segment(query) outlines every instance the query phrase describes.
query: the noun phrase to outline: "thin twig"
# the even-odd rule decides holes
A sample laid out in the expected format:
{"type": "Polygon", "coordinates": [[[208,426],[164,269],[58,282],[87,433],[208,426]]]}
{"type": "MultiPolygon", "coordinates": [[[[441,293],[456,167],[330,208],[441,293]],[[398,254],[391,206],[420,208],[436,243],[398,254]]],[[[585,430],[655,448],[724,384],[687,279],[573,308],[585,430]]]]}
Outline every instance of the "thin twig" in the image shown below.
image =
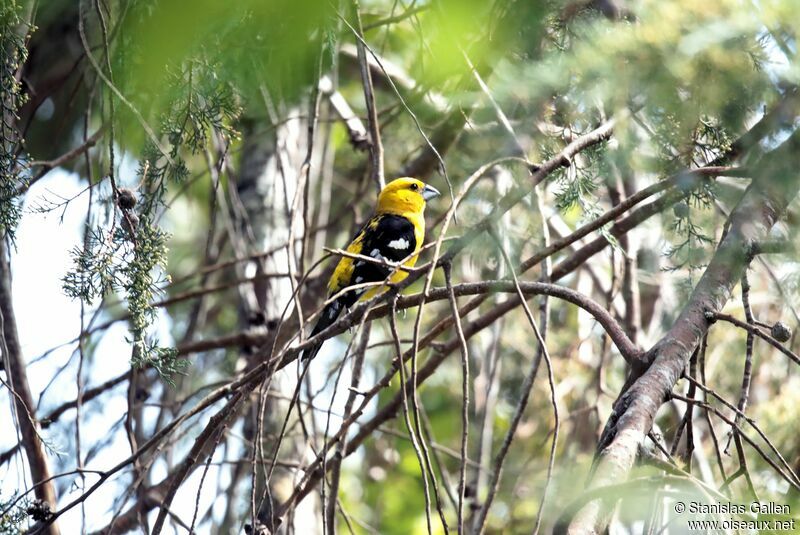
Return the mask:
{"type": "Polygon", "coordinates": [[[766,434],[756,423],[752,418],[741,412],[738,409],[734,404],[725,399],[715,391],[693,377],[688,375],[687,380],[702,390],[705,394],[709,394],[730,409],[739,419],[747,422],[757,433],[781,462],[787,473],[791,475],[798,484],[800,484],[800,478],[795,472],[793,468],[783,456],[773,442],[768,438],[766,434]]]}
{"type": "Polygon", "coordinates": [[[456,333],[460,343],[459,347],[461,355],[462,381],[461,439],[459,481],[458,489],[457,524],[458,535],[464,533],[464,519],[463,512],[466,484],[466,465],[469,429],[469,387],[470,383],[469,362],[469,352],[462,325],[455,296],[452,289],[451,264],[447,263],[443,267],[446,283],[449,293],[449,300],[455,323],[456,333]]]}
{"type": "Polygon", "coordinates": [[[43,161],[34,161],[29,165],[32,167],[37,166],[41,168],[31,178],[20,185],[17,190],[16,195],[21,195],[30,189],[30,187],[43,177],[50,171],[67,163],[79,156],[88,152],[91,148],[95,146],[106,128],[102,126],[89,137],[85,139],[83,143],[58,157],[51,160],[43,161]]]}
{"type": "Polygon", "coordinates": [[[370,173],[379,193],[385,187],[386,183],[384,173],[384,157],[376,106],[372,76],[369,67],[365,49],[365,42],[363,38],[363,30],[361,18],[359,0],[353,0],[356,23],[356,42],[358,53],[358,57],[367,112],[368,126],[370,137],[369,151],[371,164],[370,173]]]}
{"type": "MultiPolygon", "coordinates": [[[[739,398],[737,405],[737,414],[734,420],[735,424],[739,424],[740,414],[744,414],[748,404],[752,379],[753,353],[754,335],[752,329],[747,330],[745,353],[745,359],[739,398]]],[[[754,320],[749,298],[750,286],[746,268],[741,277],[741,298],[747,324],[754,325],[754,320]]],[[[730,445],[731,438],[736,431],[731,429],[725,451],[726,455],[730,445]]]]}
{"type": "MultiPolygon", "coordinates": [[[[693,400],[696,405],[712,412],[729,425],[735,428],[737,432],[733,437],[741,437],[745,441],[788,483],[795,489],[800,490],[800,481],[796,480],[792,475],[787,473],[771,459],[755,441],[744,433],[740,426],[736,425],[733,419],[727,417],[717,408],[697,400],[693,400]]],[[[754,498],[758,498],[749,475],[746,459],[741,451],[742,457],[740,457],[741,469],[747,480],[749,489],[754,498]]],[[[674,392],[671,397],[685,402],[689,402],[688,398],[674,392]]],[[[738,473],[730,476],[722,488],[727,488],[733,480],[737,477],[738,473]]]]}
{"type": "Polygon", "coordinates": [[[419,6],[414,6],[410,7],[400,14],[378,20],[372,23],[367,24],[362,27],[364,32],[387,25],[397,23],[414,16],[430,8],[428,5],[421,5],[419,6]]]}
{"type": "Polygon", "coordinates": [[[435,155],[441,167],[443,175],[446,181],[451,199],[451,202],[455,202],[452,184],[444,161],[441,155],[423,129],[416,115],[410,108],[401,94],[394,81],[383,66],[380,57],[373,51],[362,37],[363,33],[358,31],[345,19],[340,14],[339,16],[355,35],[361,45],[368,50],[378,64],[382,71],[386,74],[386,78],[406,112],[410,115],[417,129],[425,141],[427,145],[435,155]]]}
{"type": "Polygon", "coordinates": [[[505,459],[517,428],[528,402],[538,368],[543,356],[547,364],[551,398],[555,418],[553,438],[551,447],[546,481],[540,505],[540,512],[544,510],[553,469],[555,453],[559,431],[559,419],[552,368],[552,362],[544,340],[541,334],[531,311],[527,304],[525,297],[507,252],[503,248],[496,234],[492,232],[499,250],[513,278],[515,289],[520,300],[527,319],[541,348],[541,352],[537,352],[532,360],[531,367],[522,385],[522,394],[516,406],[506,435],[493,463],[492,476],[487,495],[475,520],[473,531],[479,533],[483,531],[489,510],[497,491],[505,459]]]}
{"type": "Polygon", "coordinates": [[[732,324],[762,339],[784,354],[797,364],[800,365],[800,357],[795,353],[771,336],[765,333],[755,326],[741,321],[730,315],[718,312],[709,312],[708,315],[711,320],[721,320],[732,324]]]}
{"type": "MultiPolygon", "coordinates": [[[[355,349],[349,393],[345,405],[342,420],[348,419],[351,414],[360,383],[367,346],[369,341],[371,323],[363,325],[359,343],[355,349]]],[[[329,532],[335,534],[335,505],[338,501],[338,490],[341,471],[341,463],[346,445],[346,435],[338,442],[331,469],[330,496],[326,514],[329,532]]]]}
{"type": "Polygon", "coordinates": [[[426,466],[420,446],[409,415],[409,397],[405,389],[406,379],[406,370],[404,362],[396,320],[396,297],[391,300],[390,328],[395,347],[395,356],[400,370],[402,403],[403,414],[405,422],[413,448],[416,454],[421,473],[425,503],[425,510],[428,534],[432,533],[432,525],[430,507],[430,494],[426,466]]]}
{"type": "MultiPolygon", "coordinates": [[[[92,53],[85,36],[83,18],[80,14],[78,20],[79,32],[84,50],[87,57],[98,75],[109,88],[116,96],[134,115],[137,119],[150,140],[170,165],[174,165],[168,151],[162,146],[158,137],[135,106],[128,100],[105,74],[92,53]]],[[[83,0],[79,0],[79,6],[81,6],[83,0]]]]}

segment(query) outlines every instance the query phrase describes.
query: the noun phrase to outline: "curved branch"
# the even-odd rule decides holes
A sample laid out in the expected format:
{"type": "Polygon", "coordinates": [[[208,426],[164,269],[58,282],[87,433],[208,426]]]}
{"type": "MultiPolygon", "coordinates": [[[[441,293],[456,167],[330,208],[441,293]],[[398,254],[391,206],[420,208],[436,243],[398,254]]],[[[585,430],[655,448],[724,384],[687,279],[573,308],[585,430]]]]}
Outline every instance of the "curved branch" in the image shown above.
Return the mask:
{"type": "MultiPolygon", "coordinates": [[[[348,440],[345,457],[351,454],[385,422],[395,417],[401,406],[402,400],[401,392],[397,392],[391,401],[382,406],[370,420],[361,424],[355,436],[348,440]]],[[[464,338],[468,339],[495,322],[499,318],[521,304],[512,281],[493,281],[503,286],[496,291],[506,290],[515,295],[463,327],[464,338]]],[[[318,483],[322,476],[323,464],[319,456],[306,470],[306,477],[296,488],[294,493],[276,510],[276,516],[281,516],[295,504],[304,498],[318,483]]],[[[459,347],[461,342],[460,337],[456,337],[436,348],[435,352],[419,370],[416,383],[420,384],[432,376],[436,369],[446,360],[447,356],[459,347]]],[[[389,384],[396,370],[390,371],[369,391],[365,393],[361,404],[342,425],[339,432],[328,440],[330,445],[338,442],[347,432],[350,426],[363,414],[364,410],[374,396],[389,384]]],[[[564,288],[553,284],[545,288],[539,283],[522,283],[523,293],[533,294],[537,291],[552,290],[552,295],[564,288]]],[[[420,342],[420,347],[425,347],[445,329],[439,327],[452,318],[447,318],[435,326],[420,342]]],[[[479,290],[480,283],[470,283],[452,287],[455,295],[468,295],[479,290]]],[[[416,295],[399,298],[397,308],[414,306],[418,299],[416,295]]],[[[433,288],[429,293],[428,303],[433,298],[447,297],[448,288],[433,288]]],[[[568,289],[565,293],[555,297],[566,297],[567,292],[578,293],[568,289]]],[[[404,360],[410,358],[410,350],[403,355],[404,360]]],[[[393,369],[400,365],[396,359],[393,363],[393,369]]],[[[410,390],[411,385],[409,381],[405,385],[406,390],[410,390]]],[[[374,312],[377,318],[378,308],[374,312]]]]}
{"type": "MultiPolygon", "coordinates": [[[[632,364],[642,360],[642,352],[629,338],[622,327],[603,306],[581,293],[564,286],[548,283],[519,281],[519,288],[525,295],[545,295],[563,300],[573,304],[583,309],[594,317],[601,326],[608,334],[627,362],[632,364]]],[[[456,296],[462,296],[495,293],[516,293],[516,287],[513,281],[507,280],[493,280],[474,283],[464,283],[452,286],[453,291],[456,296]]],[[[422,299],[422,294],[415,294],[407,296],[403,296],[398,299],[398,308],[407,308],[417,306],[422,299]]],[[[448,288],[431,288],[426,302],[448,299],[448,288]]],[[[386,315],[386,307],[379,307],[372,312],[368,319],[373,319],[386,315]]]]}

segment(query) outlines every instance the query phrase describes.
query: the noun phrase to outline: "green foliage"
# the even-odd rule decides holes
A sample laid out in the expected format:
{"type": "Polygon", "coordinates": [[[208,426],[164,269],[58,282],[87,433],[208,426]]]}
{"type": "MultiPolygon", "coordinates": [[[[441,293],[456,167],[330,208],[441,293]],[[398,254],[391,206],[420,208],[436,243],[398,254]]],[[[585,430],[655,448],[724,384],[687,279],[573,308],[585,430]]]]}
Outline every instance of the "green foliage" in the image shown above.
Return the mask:
{"type": "Polygon", "coordinates": [[[26,24],[21,18],[22,4],[14,0],[0,3],[0,234],[9,236],[13,240],[14,232],[21,214],[20,203],[17,198],[18,188],[24,183],[20,176],[25,166],[17,156],[21,148],[16,123],[18,119],[17,113],[28,97],[23,93],[21,83],[17,81],[17,72],[27,58],[27,50],[25,46],[25,33],[20,31],[20,26],[26,24]]]}
{"type": "Polygon", "coordinates": [[[557,207],[561,212],[566,212],[574,208],[580,208],[585,211],[593,214],[597,212],[594,201],[594,194],[599,186],[595,176],[582,170],[576,170],[570,178],[569,173],[563,173],[561,181],[562,189],[556,193],[557,207]]]}
{"type": "Polygon", "coordinates": [[[580,160],[569,162],[569,167],[555,174],[555,178],[561,187],[556,193],[556,206],[560,211],[565,212],[575,208],[582,210],[587,218],[592,218],[598,214],[599,210],[596,201],[595,193],[600,185],[599,171],[602,160],[602,146],[595,150],[588,150],[581,156],[580,160]]]}
{"type": "Polygon", "coordinates": [[[158,289],[158,272],[166,268],[168,234],[153,225],[149,219],[136,217],[137,224],[133,233],[128,228],[135,217],[125,211],[121,216],[121,223],[109,231],[91,228],[84,247],[77,247],[71,251],[74,268],[63,277],[63,289],[68,296],[90,302],[111,292],[124,291],[127,301],[133,348],[132,364],[140,366],[152,366],[167,381],[172,374],[185,368],[185,361],[177,361],[174,349],[158,347],[156,343],[147,341],[147,330],[155,319],[154,296],[158,289]]]}
{"type": "Polygon", "coordinates": [[[84,247],[75,247],[71,252],[74,268],[64,276],[62,287],[65,293],[71,298],[91,302],[95,299],[119,288],[120,284],[116,277],[116,268],[115,255],[117,248],[105,236],[101,229],[89,229],[87,239],[84,247]]]}
{"type": "Polygon", "coordinates": [[[553,119],[558,124],[569,124],[586,117],[586,104],[595,103],[607,111],[633,106],[645,124],[653,131],[658,154],[665,155],[667,165],[679,156],[684,164],[691,162],[697,151],[687,140],[700,136],[706,140],[703,130],[710,125],[722,131],[740,131],[750,112],[770,95],[769,73],[762,69],[765,57],[763,31],[765,12],[741,8],[738,2],[715,0],[701,5],[689,1],[659,2],[644,1],[632,6],[637,18],[636,24],[618,21],[606,21],[591,13],[565,24],[561,22],[553,26],[547,51],[541,60],[521,65],[515,62],[501,68],[505,80],[499,92],[535,108],[557,96],[553,119]]]}
{"type": "MultiPolygon", "coordinates": [[[[238,1],[235,8],[213,0],[194,1],[190,10],[182,0],[148,1],[137,1],[124,19],[124,43],[115,66],[125,91],[147,119],[160,121],[174,146],[197,146],[204,138],[205,126],[214,125],[224,134],[231,125],[226,119],[238,114],[238,93],[248,102],[264,104],[264,90],[277,102],[296,102],[316,75],[320,61],[320,43],[333,41],[335,17],[331,3],[321,0],[282,0],[267,2],[252,0],[238,1]],[[186,129],[184,120],[196,123],[186,129]]],[[[139,130],[130,115],[123,118],[130,124],[133,142],[139,130]]]]}
{"type": "Polygon", "coordinates": [[[236,92],[232,84],[217,79],[215,73],[221,70],[221,66],[201,58],[197,59],[189,59],[180,71],[170,75],[170,93],[173,97],[170,108],[163,118],[161,129],[167,137],[173,149],[170,155],[174,158],[178,156],[179,149],[185,147],[193,153],[198,153],[205,149],[212,131],[228,140],[239,136],[233,125],[241,111],[236,92]]]}
{"type": "Polygon", "coordinates": [[[151,305],[155,288],[154,273],[156,269],[165,267],[167,250],[166,244],[168,236],[165,232],[154,226],[146,219],[142,219],[136,230],[133,246],[126,256],[127,261],[121,264],[118,272],[122,287],[125,291],[127,296],[132,332],[136,340],[142,339],[148,326],[152,323],[155,313],[151,305]]]}
{"type": "Polygon", "coordinates": [[[160,118],[160,132],[169,142],[169,150],[165,151],[151,140],[145,142],[139,171],[148,193],[143,201],[147,213],[161,203],[166,192],[167,182],[183,182],[190,175],[183,153],[197,154],[206,150],[213,134],[218,137],[214,142],[228,143],[239,138],[240,133],[233,127],[241,112],[237,91],[231,83],[219,79],[216,74],[220,69],[219,65],[207,61],[202,57],[189,59],[168,76],[168,94],[171,98],[160,118]]]}
{"type": "Polygon", "coordinates": [[[172,387],[177,386],[173,376],[180,374],[184,374],[189,366],[189,361],[178,358],[178,353],[175,348],[159,346],[157,340],[136,339],[128,341],[133,345],[133,357],[131,361],[132,365],[144,368],[153,368],[163,380],[172,387]]]}
{"type": "Polygon", "coordinates": [[[669,272],[687,268],[691,271],[699,270],[706,266],[708,259],[712,253],[716,238],[708,229],[713,227],[708,224],[711,214],[709,213],[712,208],[716,196],[713,183],[703,181],[697,188],[691,191],[688,198],[675,204],[672,209],[674,217],[668,223],[667,228],[674,237],[673,243],[665,253],[672,263],[669,272]]]}

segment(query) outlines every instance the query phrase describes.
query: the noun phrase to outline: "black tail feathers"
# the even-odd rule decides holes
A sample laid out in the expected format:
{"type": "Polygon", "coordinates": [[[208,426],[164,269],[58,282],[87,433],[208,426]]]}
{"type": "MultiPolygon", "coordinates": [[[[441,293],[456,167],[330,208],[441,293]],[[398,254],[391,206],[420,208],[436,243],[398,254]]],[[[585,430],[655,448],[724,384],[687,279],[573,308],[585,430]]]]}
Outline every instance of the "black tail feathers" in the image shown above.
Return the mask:
{"type": "MultiPolygon", "coordinates": [[[[342,304],[338,301],[334,301],[326,306],[309,336],[309,337],[313,337],[334,323],[338,317],[342,308],[342,304]]],[[[320,342],[304,350],[301,358],[302,360],[313,359],[319,351],[323,342],[320,342]]]]}

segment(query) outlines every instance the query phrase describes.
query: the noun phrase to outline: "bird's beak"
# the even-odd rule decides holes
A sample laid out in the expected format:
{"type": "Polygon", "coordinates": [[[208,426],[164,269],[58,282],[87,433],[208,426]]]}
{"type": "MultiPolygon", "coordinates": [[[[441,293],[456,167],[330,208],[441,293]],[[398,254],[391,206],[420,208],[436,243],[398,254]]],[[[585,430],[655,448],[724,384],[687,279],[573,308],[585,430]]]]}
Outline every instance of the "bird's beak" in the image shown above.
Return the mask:
{"type": "Polygon", "coordinates": [[[440,192],[435,188],[429,185],[425,185],[421,193],[422,196],[426,201],[431,199],[440,195],[440,192]]]}

